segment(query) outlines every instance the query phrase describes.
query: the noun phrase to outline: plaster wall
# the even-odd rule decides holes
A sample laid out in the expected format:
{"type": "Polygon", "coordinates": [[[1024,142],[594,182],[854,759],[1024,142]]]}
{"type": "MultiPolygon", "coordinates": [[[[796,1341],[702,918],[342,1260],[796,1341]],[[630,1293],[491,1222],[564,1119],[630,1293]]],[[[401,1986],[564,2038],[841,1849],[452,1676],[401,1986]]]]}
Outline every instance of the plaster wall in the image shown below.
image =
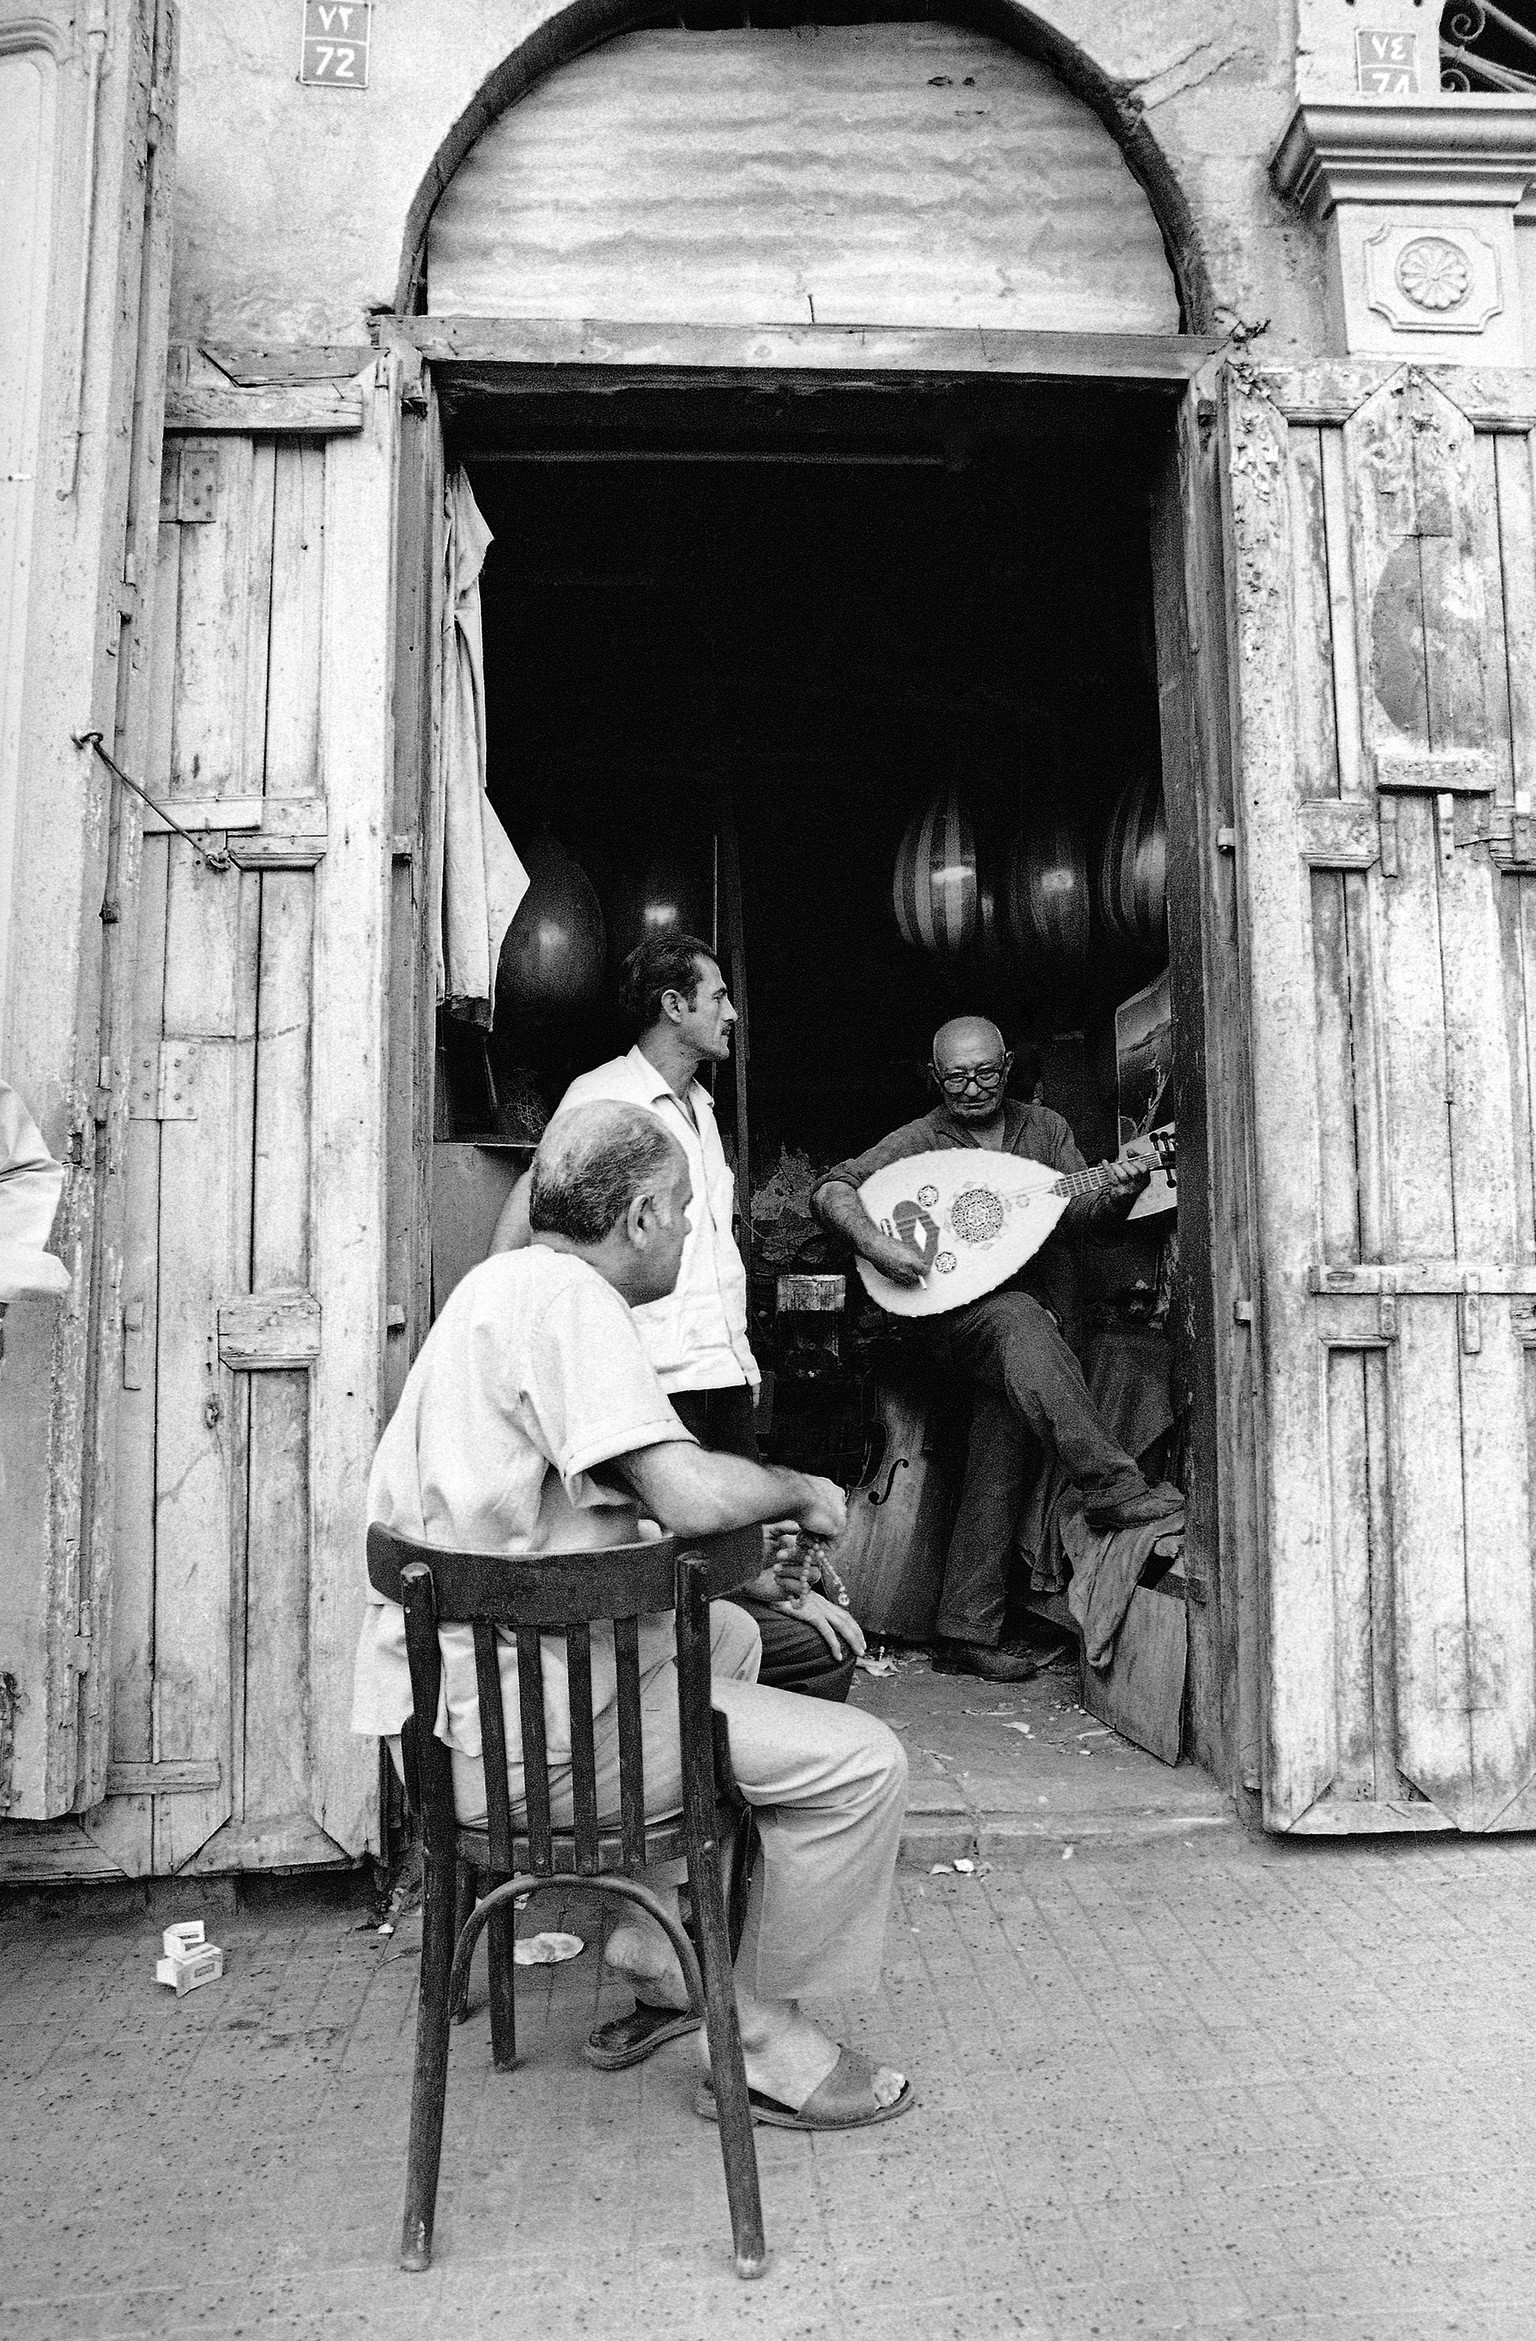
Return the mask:
{"type": "MultiPolygon", "coordinates": [[[[443,141],[495,68],[561,13],[549,0],[383,0],[374,10],[370,87],[363,93],[298,85],[299,10],[295,0],[202,0],[185,11],[172,336],[210,344],[354,344],[363,337],[369,307],[392,305],[409,211],[443,141]]],[[[1185,194],[1214,294],[1217,326],[1268,319],[1267,355],[1319,351],[1326,331],[1322,238],[1285,208],[1268,181],[1267,164],[1295,102],[1297,29],[1293,0],[1233,0],[1214,13],[1206,0],[1052,0],[1014,14],[1074,42],[1151,132],[1185,194]]],[[[598,25],[600,0],[584,0],[583,22],[598,25]]],[[[1314,11],[1343,8],[1343,0],[1303,0],[1314,11]]],[[[629,22],[614,0],[612,31],[629,22]]]]}

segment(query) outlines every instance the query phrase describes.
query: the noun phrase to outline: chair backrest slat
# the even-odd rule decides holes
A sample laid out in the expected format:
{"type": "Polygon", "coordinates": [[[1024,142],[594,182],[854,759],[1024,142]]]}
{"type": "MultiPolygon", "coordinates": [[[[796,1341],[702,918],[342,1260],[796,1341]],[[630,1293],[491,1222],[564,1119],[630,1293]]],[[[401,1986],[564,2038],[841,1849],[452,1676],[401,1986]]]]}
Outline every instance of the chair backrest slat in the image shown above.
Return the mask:
{"type": "Polygon", "coordinates": [[[571,1740],[573,1811],[576,1846],[576,1871],[579,1876],[597,1876],[600,1865],[597,1818],[596,1774],[591,1673],[590,1630],[586,1624],[571,1623],[566,1633],[571,1740]]]}
{"type": "Polygon", "coordinates": [[[520,1626],[516,1632],[521,1730],[530,1863],[534,1872],[547,1872],[552,1868],[551,1809],[543,1697],[541,1640],[537,1630],[520,1626]]]}
{"type": "Polygon", "coordinates": [[[514,1867],[513,1840],[504,1713],[496,1629],[482,1621],[473,1627],[489,1835],[493,1865],[502,1876],[511,1875],[514,1867]]]}
{"type": "Polygon", "coordinates": [[[613,1620],[617,1681],[617,1715],[620,1773],[620,1815],[623,1856],[627,1867],[636,1868],[645,1865],[645,1805],[639,1677],[638,1618],[623,1617],[613,1620]]]}
{"type": "Polygon", "coordinates": [[[434,1733],[442,1676],[442,1666],[434,1583],[430,1569],[419,1560],[408,1560],[399,1573],[398,1588],[403,1607],[413,1708],[413,1766],[427,1846],[434,1858],[445,1859],[454,1839],[455,1817],[450,1752],[434,1733]]]}
{"type": "MultiPolygon", "coordinates": [[[[472,1626],[486,1778],[486,1810],[492,1860],[511,1869],[519,1840],[513,1832],[497,1631],[516,1634],[528,1870],[550,1876],[556,1856],[543,1695],[541,1635],[565,1639],[572,1735],[572,1797],[577,1875],[597,1875],[601,1867],[591,1686],[590,1625],[612,1622],[618,1681],[620,1847],[626,1864],[641,1865],[646,1851],[638,1655],[638,1617],[675,1610],[680,1590],[687,1597],[676,1617],[683,1700],[707,1751],[691,1794],[700,1811],[709,1792],[709,1578],[737,1584],[760,1563],[761,1533],[754,1527],[707,1540],[708,1559],[695,1545],[680,1580],[675,1537],[598,1550],[520,1555],[452,1550],[404,1537],[374,1522],[367,1534],[368,1573],[376,1593],[404,1605],[415,1714],[412,1731],[429,1846],[452,1849],[456,1826],[450,1751],[433,1734],[442,1674],[439,1628],[472,1626]]],[[[570,1855],[561,1842],[562,1870],[570,1855]]]]}

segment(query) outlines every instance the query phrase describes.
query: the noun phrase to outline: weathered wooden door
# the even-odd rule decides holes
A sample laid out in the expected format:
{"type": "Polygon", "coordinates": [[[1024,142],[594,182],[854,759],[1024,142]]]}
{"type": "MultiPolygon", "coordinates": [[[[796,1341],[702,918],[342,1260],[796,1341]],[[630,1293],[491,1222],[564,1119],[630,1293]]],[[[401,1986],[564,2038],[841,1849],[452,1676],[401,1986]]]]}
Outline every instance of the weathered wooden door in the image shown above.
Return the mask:
{"type": "Polygon", "coordinates": [[[165,811],[146,820],[134,1023],[113,1649],[114,1715],[107,1799],[82,1820],[99,1858],[128,1874],[336,1862],[377,1844],[376,1760],[348,1731],[352,1657],[361,1605],[365,1482],[379,1426],[387,1332],[385,1197],[391,872],[412,847],[395,829],[390,702],[398,361],[382,358],[354,381],[265,390],[172,378],[161,506],[154,712],[146,767],[165,811]]]}
{"type": "Polygon", "coordinates": [[[1253,1290],[1238,1305],[1258,1346],[1264,1819],[1274,1829],[1303,1830],[1536,1827],[1536,1695],[1531,1494],[1536,1395],[1536,1181],[1533,1177],[1532,1077],[1536,1036],[1536,523],[1532,405],[1524,378],[1360,364],[1291,375],[1229,364],[1198,413],[1223,494],[1233,822],[1212,844],[1237,858],[1238,945],[1250,1029],[1253,1290]]]}
{"type": "Polygon", "coordinates": [[[0,1875],[15,1855],[46,1869],[53,1822],[102,1794],[110,1718],[109,1638],[122,1178],[137,832],[135,801],[110,775],[105,756],[138,770],[144,747],[169,274],[177,62],[174,0],[40,0],[0,16],[0,209],[6,265],[0,312],[0,1072],[23,1096],[68,1178],[52,1241],[72,1280],[61,1301],[25,1301],[10,1309],[0,1381],[0,1875]]]}

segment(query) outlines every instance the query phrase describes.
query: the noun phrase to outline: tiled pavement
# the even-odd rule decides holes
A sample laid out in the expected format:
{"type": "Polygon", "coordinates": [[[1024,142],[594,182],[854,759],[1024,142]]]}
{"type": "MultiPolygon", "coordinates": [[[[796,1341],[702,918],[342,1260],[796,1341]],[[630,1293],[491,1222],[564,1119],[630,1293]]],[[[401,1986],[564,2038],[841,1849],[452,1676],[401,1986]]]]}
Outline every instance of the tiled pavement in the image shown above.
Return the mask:
{"type": "MultiPolygon", "coordinates": [[[[435,2268],[422,2279],[394,2271],[414,1993],[413,1926],[383,1942],[362,1906],[311,1894],[207,1911],[229,1955],[226,1978],[179,2003],[151,1981],[158,1931],[175,1909],[13,1906],[0,1914],[0,2330],[8,2341],[77,2341],[114,2335],[604,2336],[623,2341],[766,2335],[789,2341],[937,2341],[1181,2333],[1426,2341],[1429,2335],[1536,2336],[1536,1841],[1274,1845],[1230,1828],[1173,1833],[1158,1829],[1031,1840],[981,1876],[902,1871],[881,1999],[828,2011],[848,2037],[898,2056],[922,2092],[915,2115],[852,2139],[758,2133],[772,2263],[757,2286],[734,2280],[716,2134],[689,2111],[686,2043],[624,2076],[592,2075],[575,2054],[598,2000],[593,1952],[563,1969],[520,1971],[521,2070],[492,2074],[483,2001],[454,2038],[435,2268]]],[[[566,1918],[583,1935],[596,1926],[575,1900],[566,1918]]],[[[549,1902],[522,1923],[559,1923],[549,1902]]]]}

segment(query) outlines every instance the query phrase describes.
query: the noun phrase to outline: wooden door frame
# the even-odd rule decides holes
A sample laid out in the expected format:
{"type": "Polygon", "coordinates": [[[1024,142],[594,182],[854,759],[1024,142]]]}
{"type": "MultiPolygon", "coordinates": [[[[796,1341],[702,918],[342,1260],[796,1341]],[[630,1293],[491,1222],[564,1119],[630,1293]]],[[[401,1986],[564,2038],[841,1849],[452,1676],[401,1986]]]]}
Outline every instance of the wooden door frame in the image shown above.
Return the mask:
{"type": "MultiPolygon", "coordinates": [[[[897,392],[987,381],[1161,397],[1168,409],[1167,455],[1154,497],[1152,537],[1165,784],[1169,809],[1171,963],[1176,1020],[1200,1041],[1179,1051],[1180,1130],[1205,1132],[1202,1149],[1184,1141],[1180,1225],[1201,1224],[1211,1273],[1183,1279],[1197,1475],[1191,1512],[1191,1663],[1198,1713],[1196,1753],[1223,1785],[1248,1798],[1261,1783],[1263,1695],[1257,1354],[1252,1340],[1251,1167],[1246,1024],[1238,972],[1231,773],[1220,492],[1211,450],[1209,385],[1196,383],[1219,349],[1214,339],[891,328],[656,325],[600,320],[392,318],[381,334],[450,397],[556,397],[620,389],[792,389],[812,379],[897,392]]],[[[417,1157],[431,1158],[430,1056],[416,1098],[417,1157]]],[[[430,1195],[418,1177],[416,1209],[425,1213],[430,1195]]]]}

